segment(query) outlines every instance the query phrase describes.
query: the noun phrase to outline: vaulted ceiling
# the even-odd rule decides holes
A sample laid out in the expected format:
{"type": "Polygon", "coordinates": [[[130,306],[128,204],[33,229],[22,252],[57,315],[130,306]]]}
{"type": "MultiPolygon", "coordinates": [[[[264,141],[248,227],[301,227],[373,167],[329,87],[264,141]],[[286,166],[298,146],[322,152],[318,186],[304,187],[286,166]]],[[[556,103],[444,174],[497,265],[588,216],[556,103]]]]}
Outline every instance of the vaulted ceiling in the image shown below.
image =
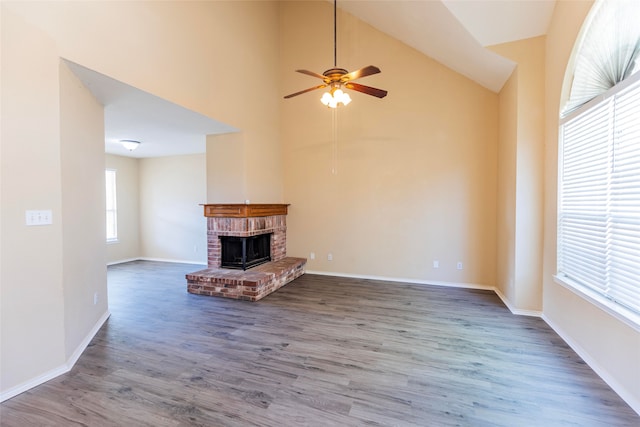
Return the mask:
{"type": "Polygon", "coordinates": [[[500,90],[513,70],[515,64],[487,49],[489,46],[544,35],[547,31],[556,0],[443,0],[357,1],[339,0],[337,6],[384,32],[399,40],[496,93],[500,90]]]}
{"type": "MultiPolygon", "coordinates": [[[[338,7],[410,46],[492,91],[499,92],[516,65],[485,47],[489,46],[544,35],[547,30],[556,0],[346,0],[338,0],[338,7]]],[[[72,65],[73,70],[105,107],[105,152],[134,157],[148,157],[205,152],[205,134],[223,133],[234,131],[231,127],[79,66],[72,65]],[[130,153],[116,142],[121,139],[153,140],[153,144],[146,144],[130,153]]]]}

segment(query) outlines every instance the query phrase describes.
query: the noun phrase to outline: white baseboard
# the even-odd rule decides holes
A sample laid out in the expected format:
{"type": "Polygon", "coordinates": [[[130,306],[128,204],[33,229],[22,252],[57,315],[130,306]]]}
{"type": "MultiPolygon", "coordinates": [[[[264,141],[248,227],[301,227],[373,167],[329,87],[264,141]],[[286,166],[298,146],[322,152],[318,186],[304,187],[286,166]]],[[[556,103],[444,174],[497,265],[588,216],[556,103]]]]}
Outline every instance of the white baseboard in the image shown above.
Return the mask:
{"type": "Polygon", "coordinates": [[[66,365],[69,371],[75,364],[87,347],[91,341],[100,329],[110,316],[110,312],[107,310],[94,325],[93,327],[83,340],[77,347],[70,357],[67,360],[66,365]]]}
{"type": "Polygon", "coordinates": [[[70,371],[93,338],[111,314],[107,310],[94,325],[90,331],[65,363],[38,376],[8,389],[0,393],[0,402],[7,400],[61,375],[70,371]]]}
{"type": "Polygon", "coordinates": [[[588,352],[572,339],[569,334],[566,333],[545,315],[543,313],[542,319],[568,344],[601,379],[607,383],[632,409],[640,415],[640,400],[631,393],[610,375],[607,370],[602,367],[595,359],[590,356],[588,352]]]}
{"type": "Polygon", "coordinates": [[[0,393],[0,402],[3,402],[22,393],[69,371],[69,369],[66,364],[63,364],[34,378],[10,388],[7,390],[0,393]]]}
{"type": "Polygon", "coordinates": [[[542,312],[531,310],[524,310],[515,308],[503,294],[499,289],[494,286],[471,283],[464,283],[448,282],[402,278],[397,278],[381,276],[350,274],[332,272],[314,271],[307,270],[305,273],[321,275],[364,279],[399,282],[406,283],[448,287],[465,288],[469,289],[488,290],[495,292],[512,314],[525,316],[542,317],[542,312]]]}
{"type": "Polygon", "coordinates": [[[186,264],[203,265],[207,266],[207,262],[187,260],[166,259],[162,258],[140,257],[132,258],[114,261],[108,262],[107,266],[115,265],[129,262],[138,261],[150,261],[157,262],[178,263],[186,264]]]}
{"type": "Polygon", "coordinates": [[[139,260],[141,258],[127,258],[129,259],[125,259],[113,261],[107,263],[107,266],[115,265],[125,263],[139,260]]]}
{"type": "Polygon", "coordinates": [[[497,288],[493,289],[496,294],[513,314],[518,315],[536,317],[542,317],[542,312],[534,310],[527,310],[519,309],[513,306],[503,293],[497,288]]]}
{"type": "Polygon", "coordinates": [[[382,276],[366,275],[318,271],[306,270],[306,273],[320,275],[341,277],[373,280],[399,282],[410,284],[418,284],[438,286],[463,288],[495,291],[495,287],[481,284],[465,283],[446,282],[406,278],[398,278],[382,276]]]}
{"type": "Polygon", "coordinates": [[[161,262],[174,263],[190,264],[201,265],[207,265],[207,262],[188,260],[169,259],[161,258],[141,257],[136,260],[147,261],[161,262]]]}

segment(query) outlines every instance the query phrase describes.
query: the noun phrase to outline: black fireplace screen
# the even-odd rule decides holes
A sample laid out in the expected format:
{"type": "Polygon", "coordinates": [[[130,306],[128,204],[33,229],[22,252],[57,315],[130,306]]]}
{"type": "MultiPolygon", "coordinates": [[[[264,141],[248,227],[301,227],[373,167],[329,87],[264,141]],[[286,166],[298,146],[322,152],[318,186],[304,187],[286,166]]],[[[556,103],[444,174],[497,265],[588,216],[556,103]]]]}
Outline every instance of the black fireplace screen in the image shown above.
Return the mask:
{"type": "Polygon", "coordinates": [[[271,233],[248,237],[224,236],[220,236],[221,242],[221,267],[246,270],[271,260],[270,251],[271,233]]]}

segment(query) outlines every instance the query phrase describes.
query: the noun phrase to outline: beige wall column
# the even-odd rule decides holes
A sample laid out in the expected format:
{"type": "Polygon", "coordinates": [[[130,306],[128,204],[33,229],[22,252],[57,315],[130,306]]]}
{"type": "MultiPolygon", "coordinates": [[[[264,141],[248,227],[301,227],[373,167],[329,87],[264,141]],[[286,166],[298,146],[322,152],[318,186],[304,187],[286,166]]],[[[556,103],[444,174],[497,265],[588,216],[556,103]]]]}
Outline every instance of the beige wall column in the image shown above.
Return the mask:
{"type": "Polygon", "coordinates": [[[499,177],[498,181],[499,195],[498,245],[500,254],[497,265],[499,281],[497,285],[510,304],[512,310],[524,312],[540,312],[542,308],[543,195],[544,169],[544,70],[545,37],[537,37],[491,47],[492,50],[516,62],[518,66],[500,94],[500,108],[499,177]]]}
{"type": "Polygon", "coordinates": [[[518,69],[516,68],[502,89],[499,95],[499,118],[498,155],[497,165],[498,169],[497,186],[497,219],[496,236],[497,244],[496,271],[497,277],[496,288],[515,310],[516,230],[516,187],[517,165],[518,119],[518,69]]]}
{"type": "Polygon", "coordinates": [[[62,251],[66,360],[74,363],[108,315],[106,270],[104,156],[104,117],[103,108],[64,63],[60,60],[60,76],[61,170],[62,206],[60,218],[62,222],[63,240],[62,251]]]}

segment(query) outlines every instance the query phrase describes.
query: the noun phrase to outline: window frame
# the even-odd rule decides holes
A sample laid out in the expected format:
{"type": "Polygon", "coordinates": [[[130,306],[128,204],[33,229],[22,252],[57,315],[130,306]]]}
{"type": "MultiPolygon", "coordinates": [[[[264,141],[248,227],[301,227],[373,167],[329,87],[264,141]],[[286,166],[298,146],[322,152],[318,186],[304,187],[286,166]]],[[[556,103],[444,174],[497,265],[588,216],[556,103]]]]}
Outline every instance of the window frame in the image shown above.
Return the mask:
{"type": "Polygon", "coordinates": [[[117,194],[117,170],[112,168],[105,168],[105,221],[106,243],[116,243],[119,241],[118,236],[118,229],[117,194]],[[111,237],[109,233],[110,219],[110,213],[112,214],[113,220],[113,229],[114,233],[111,237]],[[110,200],[110,192],[108,186],[111,180],[112,183],[112,197],[110,200]],[[113,179],[109,179],[109,175],[112,175],[113,179]]]}
{"type": "Polygon", "coordinates": [[[563,126],[579,116],[609,101],[619,93],[633,85],[637,85],[632,92],[640,91],[640,71],[631,76],[560,119],[558,130],[558,152],[557,207],[556,264],[554,282],[573,292],[638,331],[640,331],[640,314],[614,301],[592,288],[584,285],[565,276],[559,271],[559,256],[561,248],[560,223],[562,204],[562,186],[564,141],[563,140],[563,126]]]}

